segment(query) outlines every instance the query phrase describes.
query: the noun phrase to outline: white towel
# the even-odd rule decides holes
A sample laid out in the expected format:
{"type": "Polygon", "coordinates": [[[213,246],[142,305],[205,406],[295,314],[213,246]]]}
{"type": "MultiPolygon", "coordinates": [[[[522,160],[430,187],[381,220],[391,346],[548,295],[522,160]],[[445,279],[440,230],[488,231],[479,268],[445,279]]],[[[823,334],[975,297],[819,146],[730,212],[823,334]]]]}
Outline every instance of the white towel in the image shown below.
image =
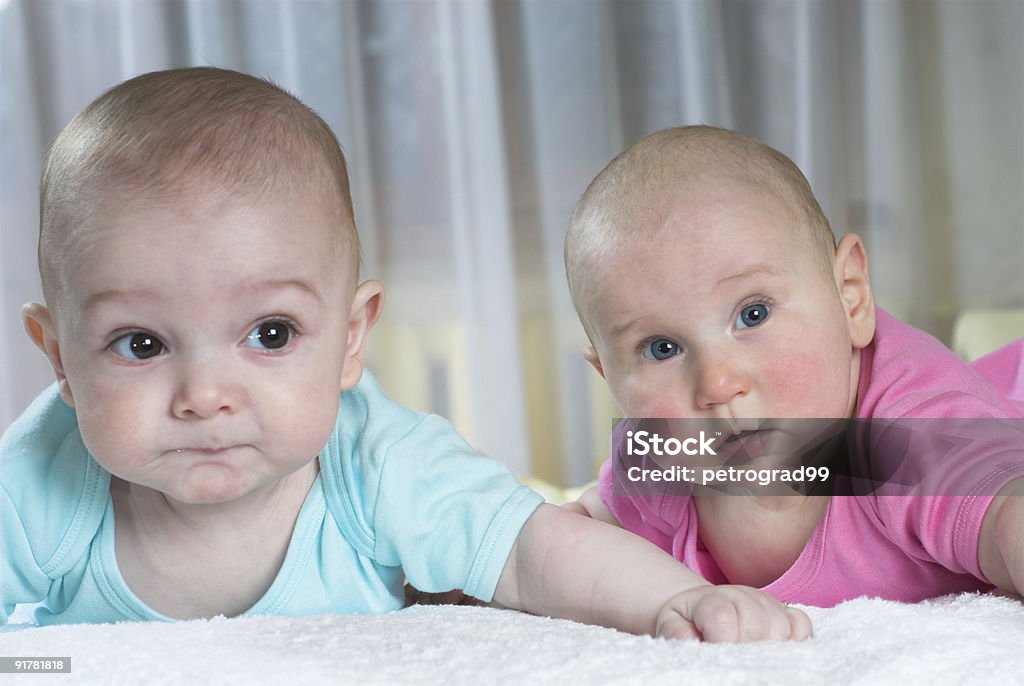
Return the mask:
{"type": "Polygon", "coordinates": [[[0,633],[0,656],[71,656],[71,675],[0,675],[2,684],[439,684],[775,684],[860,683],[881,684],[1024,683],[1024,604],[1014,598],[968,594],[913,605],[859,598],[831,609],[806,608],[815,625],[815,637],[803,643],[706,644],[638,637],[596,627],[489,608],[458,606],[420,606],[381,616],[252,617],[167,623],[126,623],[115,625],[69,625],[41,628],[8,627],[0,633]]]}

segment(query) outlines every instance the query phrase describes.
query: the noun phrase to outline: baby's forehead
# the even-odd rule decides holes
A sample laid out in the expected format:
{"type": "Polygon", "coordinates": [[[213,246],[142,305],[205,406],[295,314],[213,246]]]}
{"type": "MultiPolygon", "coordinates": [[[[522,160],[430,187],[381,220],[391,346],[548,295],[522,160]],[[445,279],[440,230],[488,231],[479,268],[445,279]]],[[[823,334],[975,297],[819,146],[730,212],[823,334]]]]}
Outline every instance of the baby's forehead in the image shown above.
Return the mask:
{"type": "MultiPolygon", "coordinates": [[[[159,229],[173,233],[178,228],[177,219],[186,219],[195,224],[208,223],[208,230],[217,231],[216,218],[226,212],[259,207],[270,208],[285,214],[300,214],[317,217],[316,226],[334,227],[342,224],[342,204],[314,182],[299,184],[267,182],[255,183],[219,179],[201,172],[172,178],[164,182],[150,181],[144,185],[123,184],[103,190],[95,198],[90,220],[75,224],[73,229],[85,235],[96,232],[107,232],[114,228],[129,231],[140,222],[151,220],[156,214],[165,218],[159,229]]],[[[295,231],[291,223],[279,225],[282,232],[295,231]]]]}
{"type": "Polygon", "coordinates": [[[692,239],[722,239],[747,240],[752,236],[763,239],[792,240],[798,236],[798,229],[803,220],[798,210],[768,187],[728,175],[703,175],[698,178],[688,179],[683,183],[666,183],[641,195],[642,201],[634,204],[633,211],[619,218],[618,226],[609,226],[606,230],[613,233],[636,233],[638,239],[663,236],[668,232],[683,233],[692,239]]]}
{"type": "MultiPolygon", "coordinates": [[[[338,215],[337,208],[319,193],[253,192],[238,188],[219,188],[197,180],[165,189],[141,192],[109,191],[99,198],[86,220],[66,225],[43,246],[43,260],[66,289],[75,287],[70,280],[92,261],[105,255],[117,255],[119,259],[127,258],[135,251],[143,251],[155,243],[166,258],[199,256],[193,238],[217,234],[222,219],[229,213],[252,213],[254,217],[270,213],[285,220],[270,225],[278,238],[287,242],[298,240],[300,232],[305,244],[319,246],[308,258],[343,256],[354,249],[345,221],[338,215]],[[311,217],[310,221],[288,221],[291,216],[311,217]],[[157,234],[172,240],[150,241],[157,234]]],[[[348,261],[357,263],[358,257],[348,261]]]]}
{"type": "Polygon", "coordinates": [[[578,286],[590,292],[623,287],[621,269],[637,272],[649,271],[655,265],[670,272],[665,275],[674,279],[696,274],[714,280],[729,276],[733,265],[754,259],[770,270],[806,272],[817,257],[806,222],[780,199],[762,188],[729,180],[716,180],[710,183],[674,187],[647,196],[646,200],[607,222],[579,273],[578,286]]]}

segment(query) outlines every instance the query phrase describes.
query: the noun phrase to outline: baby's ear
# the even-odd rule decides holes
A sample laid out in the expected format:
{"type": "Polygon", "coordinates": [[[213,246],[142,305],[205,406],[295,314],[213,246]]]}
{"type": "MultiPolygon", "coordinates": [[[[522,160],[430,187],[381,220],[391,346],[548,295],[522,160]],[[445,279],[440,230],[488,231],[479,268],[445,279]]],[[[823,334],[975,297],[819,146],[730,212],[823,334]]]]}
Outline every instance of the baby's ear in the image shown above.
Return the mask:
{"type": "Polygon", "coordinates": [[[340,390],[345,391],[354,387],[361,377],[363,366],[362,359],[368,335],[373,326],[381,315],[383,303],[383,286],[379,281],[369,280],[359,285],[355,291],[349,317],[345,359],[340,382],[340,390]]]}
{"type": "Polygon", "coordinates": [[[583,348],[582,354],[585,360],[591,364],[594,368],[603,378],[605,377],[602,365],[600,361],[596,350],[593,345],[588,345],[583,348]]]}
{"type": "Polygon", "coordinates": [[[47,307],[39,303],[30,303],[23,306],[22,311],[23,325],[27,334],[32,341],[46,356],[50,362],[59,383],[59,391],[62,398],[70,407],[74,407],[74,399],[64,371],[60,349],[55,327],[52,316],[47,307]]]}
{"type": "Polygon", "coordinates": [[[864,246],[860,238],[854,234],[847,234],[840,241],[836,249],[834,264],[834,278],[846,312],[850,336],[854,348],[859,350],[867,346],[873,338],[875,330],[875,306],[868,273],[868,260],[864,246]]]}

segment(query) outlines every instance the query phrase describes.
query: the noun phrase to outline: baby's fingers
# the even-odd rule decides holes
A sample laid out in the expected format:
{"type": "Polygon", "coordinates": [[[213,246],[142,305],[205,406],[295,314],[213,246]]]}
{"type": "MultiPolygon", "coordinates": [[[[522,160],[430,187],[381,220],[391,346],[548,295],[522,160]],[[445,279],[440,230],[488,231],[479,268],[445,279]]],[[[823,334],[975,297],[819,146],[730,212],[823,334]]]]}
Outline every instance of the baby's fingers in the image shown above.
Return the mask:
{"type": "Polygon", "coordinates": [[[740,593],[720,592],[704,596],[694,609],[694,624],[706,642],[736,642],[760,640],[771,638],[771,622],[768,615],[756,600],[748,599],[740,593]]]}
{"type": "Polygon", "coordinates": [[[763,592],[749,587],[740,586],[718,587],[733,594],[735,606],[739,617],[738,621],[740,640],[803,640],[812,635],[812,627],[809,617],[801,610],[788,606],[763,592]]]}
{"type": "Polygon", "coordinates": [[[688,620],[677,612],[671,610],[663,612],[659,618],[656,630],[656,636],[664,638],[677,640],[696,639],[700,639],[701,636],[692,622],[688,620]]]}
{"type": "Polygon", "coordinates": [[[752,628],[753,636],[741,636],[741,613],[735,601],[742,600],[732,593],[718,591],[715,587],[708,586],[678,595],[669,602],[659,615],[656,633],[658,637],[673,638],[697,638],[711,642],[734,642],[757,638],[758,628],[752,628]]]}
{"type": "Polygon", "coordinates": [[[736,593],[734,602],[738,617],[737,623],[740,641],[762,640],[804,640],[812,634],[811,622],[805,613],[796,608],[790,607],[762,592],[748,587],[731,587],[730,590],[736,593]]]}
{"type": "Polygon", "coordinates": [[[811,621],[807,614],[796,608],[786,606],[786,613],[789,619],[790,627],[790,638],[798,641],[807,639],[813,635],[813,629],[811,621]]]}
{"type": "Polygon", "coordinates": [[[811,623],[806,614],[795,608],[788,607],[760,591],[751,588],[736,586],[707,587],[687,591],[672,599],[663,610],[658,620],[657,635],[669,638],[685,638],[698,637],[709,642],[738,642],[762,640],[804,640],[812,634],[811,623]]]}
{"type": "Polygon", "coordinates": [[[804,640],[812,634],[811,621],[803,611],[786,605],[760,591],[744,587],[732,587],[738,593],[734,602],[738,617],[737,623],[740,641],[763,640],[804,640]]]}

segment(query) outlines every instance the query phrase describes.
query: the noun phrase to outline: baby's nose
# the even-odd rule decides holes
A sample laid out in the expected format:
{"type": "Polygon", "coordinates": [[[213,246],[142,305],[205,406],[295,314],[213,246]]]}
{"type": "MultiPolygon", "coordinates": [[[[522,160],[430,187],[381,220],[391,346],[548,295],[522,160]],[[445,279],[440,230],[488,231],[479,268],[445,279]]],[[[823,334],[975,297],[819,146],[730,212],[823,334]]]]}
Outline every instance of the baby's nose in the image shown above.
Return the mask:
{"type": "Polygon", "coordinates": [[[717,356],[699,361],[699,368],[697,374],[695,393],[695,403],[699,409],[705,410],[710,409],[714,406],[728,403],[735,398],[746,394],[750,389],[749,375],[742,370],[737,360],[724,356],[717,356]]]}
{"type": "Polygon", "coordinates": [[[239,396],[237,384],[230,376],[230,370],[213,360],[202,360],[186,364],[179,377],[172,401],[172,413],[179,418],[210,418],[221,412],[234,412],[237,408],[239,396]]]}

